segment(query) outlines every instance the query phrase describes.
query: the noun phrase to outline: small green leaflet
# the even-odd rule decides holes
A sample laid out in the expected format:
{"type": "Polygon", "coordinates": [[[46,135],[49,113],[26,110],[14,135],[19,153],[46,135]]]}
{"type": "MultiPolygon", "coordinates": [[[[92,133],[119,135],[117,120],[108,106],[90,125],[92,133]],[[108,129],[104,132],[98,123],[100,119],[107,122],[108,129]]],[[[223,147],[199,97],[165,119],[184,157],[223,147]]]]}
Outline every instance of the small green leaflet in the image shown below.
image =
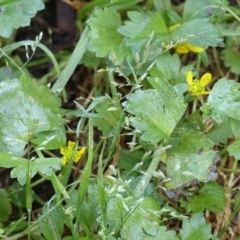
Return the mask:
{"type": "Polygon", "coordinates": [[[211,226],[210,224],[206,224],[206,221],[203,216],[202,213],[198,213],[194,215],[189,219],[184,219],[182,224],[182,228],[180,231],[181,240],[191,240],[195,239],[210,240],[212,236],[211,231],[211,226]]]}
{"type": "Polygon", "coordinates": [[[90,27],[90,31],[88,37],[90,41],[88,47],[89,51],[95,52],[97,57],[106,57],[108,54],[113,53],[117,56],[118,60],[122,60],[125,53],[124,47],[122,43],[123,36],[116,30],[121,26],[121,19],[120,15],[117,11],[107,8],[103,10],[101,9],[96,10],[94,14],[87,22],[90,27]]]}
{"type": "Polygon", "coordinates": [[[36,81],[29,78],[25,75],[23,75],[20,80],[16,79],[10,79],[0,82],[0,99],[1,103],[0,108],[0,146],[1,152],[9,152],[16,156],[21,157],[25,147],[28,142],[34,139],[36,143],[47,149],[48,145],[50,149],[54,148],[58,148],[65,143],[65,134],[61,134],[64,130],[63,125],[62,113],[60,108],[61,102],[59,98],[46,86],[39,86],[36,81]],[[39,133],[46,132],[45,137],[39,133]]]}
{"type": "Polygon", "coordinates": [[[152,144],[156,144],[163,139],[169,137],[174,129],[176,125],[181,118],[186,108],[186,104],[185,104],[182,96],[178,96],[175,91],[173,87],[167,84],[163,84],[161,90],[153,89],[149,89],[144,91],[138,90],[134,93],[128,95],[128,101],[123,103],[125,106],[127,111],[133,115],[135,115],[130,119],[132,124],[140,134],[142,140],[151,142],[152,144]]]}
{"type": "Polygon", "coordinates": [[[37,11],[44,9],[44,4],[42,0],[15,0],[13,1],[9,1],[9,3],[5,3],[4,5],[0,4],[0,34],[2,37],[7,38],[11,35],[12,31],[12,29],[18,29],[18,28],[30,25],[30,20],[36,15],[37,11]]]}
{"type": "Polygon", "coordinates": [[[202,188],[201,187],[200,192],[198,195],[194,195],[192,199],[190,201],[189,206],[190,210],[196,213],[198,212],[202,212],[206,209],[213,212],[223,212],[226,205],[226,201],[225,192],[224,188],[216,182],[209,182],[204,184],[202,188]]]}
{"type": "Polygon", "coordinates": [[[208,118],[212,118],[219,124],[223,122],[225,115],[237,120],[240,120],[240,94],[239,88],[240,90],[240,84],[237,82],[233,80],[228,80],[224,78],[222,78],[216,82],[212,90],[209,95],[207,103],[202,106],[201,109],[204,113],[203,117],[208,118]]]}
{"type": "Polygon", "coordinates": [[[239,69],[240,63],[240,55],[234,50],[230,48],[226,48],[223,52],[223,56],[224,64],[226,67],[230,67],[231,71],[232,72],[238,75],[240,74],[240,67],[239,69]]]}
{"type": "Polygon", "coordinates": [[[13,178],[17,178],[19,183],[23,186],[26,182],[26,177],[29,172],[30,178],[34,177],[37,173],[38,172],[47,176],[51,176],[55,170],[60,170],[61,168],[61,159],[59,158],[39,158],[32,160],[27,160],[29,159],[15,157],[7,153],[0,153],[0,167],[7,168],[13,168],[11,172],[11,177],[13,178]]]}

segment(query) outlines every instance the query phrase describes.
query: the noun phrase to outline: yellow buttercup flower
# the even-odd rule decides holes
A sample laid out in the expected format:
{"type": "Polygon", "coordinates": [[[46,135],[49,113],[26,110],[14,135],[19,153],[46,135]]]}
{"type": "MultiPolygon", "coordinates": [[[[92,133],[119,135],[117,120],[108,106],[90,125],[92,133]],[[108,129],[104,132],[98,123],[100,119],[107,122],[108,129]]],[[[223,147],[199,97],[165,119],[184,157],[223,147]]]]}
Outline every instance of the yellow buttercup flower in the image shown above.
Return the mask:
{"type": "Polygon", "coordinates": [[[189,71],[186,76],[186,80],[188,84],[189,88],[189,92],[193,93],[191,94],[199,98],[202,95],[206,95],[210,93],[210,91],[205,91],[205,87],[209,82],[210,84],[211,78],[212,80],[212,75],[210,73],[206,73],[202,76],[200,80],[194,79],[193,80],[192,71],[189,71]]]}
{"type": "MultiPolygon", "coordinates": [[[[175,48],[177,53],[181,54],[185,54],[189,52],[190,51],[196,53],[200,53],[204,51],[204,48],[199,47],[195,46],[192,45],[187,42],[183,44],[179,44],[174,47],[175,48]]],[[[180,26],[180,24],[176,24],[168,29],[170,30],[168,31],[172,31],[180,26]]]]}
{"type": "MultiPolygon", "coordinates": [[[[72,158],[72,154],[74,154],[74,148],[76,144],[75,142],[69,141],[68,140],[68,144],[67,147],[62,147],[60,148],[60,152],[63,156],[62,163],[64,165],[72,158]]],[[[73,155],[73,160],[76,164],[80,159],[81,157],[84,153],[86,149],[84,146],[83,148],[82,148],[78,151],[76,151],[74,157],[73,155]]]]}

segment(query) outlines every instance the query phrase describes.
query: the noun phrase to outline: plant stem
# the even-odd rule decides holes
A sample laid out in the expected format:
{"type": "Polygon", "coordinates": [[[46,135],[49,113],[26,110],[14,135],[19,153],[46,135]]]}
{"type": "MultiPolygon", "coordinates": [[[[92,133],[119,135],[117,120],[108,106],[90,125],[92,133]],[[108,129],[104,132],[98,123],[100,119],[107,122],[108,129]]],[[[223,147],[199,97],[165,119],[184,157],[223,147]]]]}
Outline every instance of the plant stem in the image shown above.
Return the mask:
{"type": "Polygon", "coordinates": [[[76,46],[73,52],[64,69],[61,73],[59,77],[55,83],[52,88],[52,91],[61,90],[64,88],[81,59],[86,50],[88,39],[87,40],[88,27],[86,27],[82,33],[81,37],[76,46]]]}

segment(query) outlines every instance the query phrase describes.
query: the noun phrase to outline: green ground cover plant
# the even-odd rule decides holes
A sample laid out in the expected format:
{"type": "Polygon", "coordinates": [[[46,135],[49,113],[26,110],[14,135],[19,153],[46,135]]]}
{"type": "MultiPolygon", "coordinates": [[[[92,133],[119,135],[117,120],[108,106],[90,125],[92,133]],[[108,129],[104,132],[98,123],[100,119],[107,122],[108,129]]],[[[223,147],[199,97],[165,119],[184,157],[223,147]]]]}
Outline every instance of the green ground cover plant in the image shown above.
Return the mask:
{"type": "MultiPolygon", "coordinates": [[[[17,28],[29,25],[32,17],[45,6],[42,0],[0,0],[1,67],[0,72],[0,166],[3,172],[8,168],[12,183],[0,189],[0,239],[11,239],[84,240],[91,239],[122,240],[195,240],[240,239],[240,228],[237,218],[240,208],[239,179],[240,141],[240,86],[239,79],[240,69],[239,36],[240,18],[239,1],[233,8],[227,0],[187,0],[176,6],[169,0],[111,0],[92,0],[78,11],[78,24],[81,34],[72,52],[64,52],[56,57],[41,41],[42,32],[33,40],[13,41],[17,28]],[[91,72],[91,82],[87,97],[77,96],[74,100],[74,108],[65,108],[63,104],[69,101],[66,87],[78,65],[91,72]],[[41,66],[41,60],[32,60],[39,48],[44,54],[43,59],[53,63],[48,73],[36,80],[29,70],[31,64],[41,66]],[[43,201],[34,188],[47,183],[52,186],[53,192],[49,199],[43,201]],[[27,61],[17,60],[12,51],[24,46],[27,61]]],[[[75,6],[76,1],[64,1],[75,6]]]]}

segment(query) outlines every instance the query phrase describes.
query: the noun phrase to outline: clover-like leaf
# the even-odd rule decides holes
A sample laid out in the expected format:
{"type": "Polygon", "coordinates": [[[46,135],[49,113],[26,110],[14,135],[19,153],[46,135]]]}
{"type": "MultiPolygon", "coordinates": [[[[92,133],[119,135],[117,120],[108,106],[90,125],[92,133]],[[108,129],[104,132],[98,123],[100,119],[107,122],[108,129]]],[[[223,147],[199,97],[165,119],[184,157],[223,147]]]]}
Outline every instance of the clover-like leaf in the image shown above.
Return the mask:
{"type": "Polygon", "coordinates": [[[224,188],[222,186],[215,182],[209,182],[204,184],[199,193],[199,194],[194,196],[191,200],[189,204],[189,207],[191,211],[196,212],[201,212],[205,210],[206,209],[213,212],[223,212],[224,209],[226,204],[226,200],[224,188]]]}
{"type": "Polygon", "coordinates": [[[211,231],[211,225],[206,223],[206,221],[203,216],[202,213],[198,213],[194,215],[189,219],[184,219],[182,224],[182,228],[180,231],[181,240],[188,240],[199,239],[210,240],[212,236],[211,231]]]}
{"type": "Polygon", "coordinates": [[[237,120],[240,120],[240,99],[239,94],[240,84],[233,80],[227,80],[223,78],[217,81],[209,95],[207,103],[202,106],[202,110],[204,114],[203,116],[206,118],[212,118],[219,124],[223,122],[225,115],[237,120]]]}
{"type": "Polygon", "coordinates": [[[11,35],[12,31],[12,29],[17,29],[20,27],[22,27],[30,25],[30,19],[36,15],[37,11],[44,9],[44,4],[42,0],[14,0],[12,1],[7,2],[9,3],[1,4],[0,7],[0,35],[5,38],[7,38],[11,35]]]}
{"type": "Polygon", "coordinates": [[[160,141],[164,138],[168,138],[174,129],[176,125],[181,118],[186,108],[186,104],[185,104],[182,96],[178,96],[172,86],[163,84],[161,89],[149,89],[144,91],[142,90],[138,90],[134,93],[128,95],[128,101],[124,103],[127,111],[134,115],[131,119],[132,124],[141,134],[141,140],[152,142],[150,143],[155,144],[160,141]]]}
{"type": "MultiPolygon", "coordinates": [[[[61,103],[60,99],[54,94],[51,91],[47,86],[39,86],[36,81],[31,79],[26,76],[22,76],[20,80],[16,79],[11,79],[0,82],[0,99],[1,103],[0,108],[0,120],[1,124],[0,133],[0,146],[1,152],[10,152],[14,155],[20,157],[23,153],[24,148],[28,142],[39,137],[41,138],[41,141],[36,141],[36,143],[41,144],[45,141],[49,143],[49,141],[56,141],[57,144],[50,145],[51,147],[58,148],[65,142],[65,134],[58,134],[63,132],[61,131],[55,131],[63,127],[62,113],[59,107],[61,103]],[[42,132],[47,132],[46,137],[36,135],[42,132]]],[[[45,149],[47,145],[45,144],[45,149]]]]}

